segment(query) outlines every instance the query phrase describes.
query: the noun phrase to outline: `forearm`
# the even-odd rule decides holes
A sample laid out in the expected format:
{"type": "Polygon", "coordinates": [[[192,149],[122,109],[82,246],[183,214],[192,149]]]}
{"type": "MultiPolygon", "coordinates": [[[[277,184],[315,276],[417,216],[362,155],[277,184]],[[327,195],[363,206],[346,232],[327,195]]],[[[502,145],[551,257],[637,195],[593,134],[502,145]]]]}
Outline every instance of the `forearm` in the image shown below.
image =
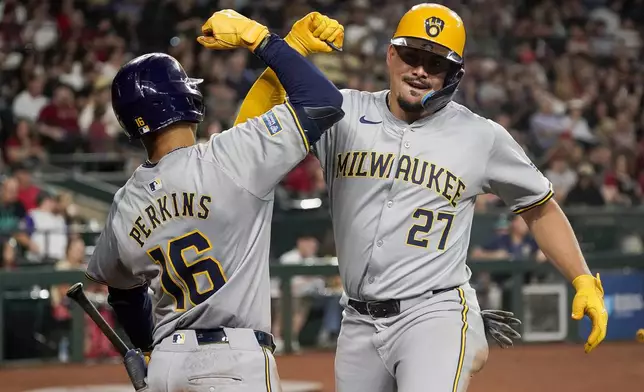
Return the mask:
{"type": "Polygon", "coordinates": [[[234,123],[235,126],[246,121],[250,118],[258,116],[268,111],[274,106],[285,102],[286,93],[274,71],[268,67],[260,76],[253,85],[243,101],[236,119],[234,123]]]}
{"type": "Polygon", "coordinates": [[[289,97],[290,103],[295,106],[309,107],[314,108],[327,106],[340,108],[342,104],[342,96],[335,86],[312,64],[283,40],[275,35],[271,35],[266,38],[267,42],[260,46],[255,52],[274,72],[289,97]]]}
{"type": "Polygon", "coordinates": [[[145,351],[151,348],[153,340],[152,333],[153,329],[152,308],[152,304],[147,291],[147,286],[142,286],[127,290],[116,289],[109,286],[109,291],[108,302],[113,309],[119,322],[135,347],[145,351]]]}
{"type": "Polygon", "coordinates": [[[575,235],[567,218],[559,206],[553,199],[544,204],[529,210],[521,214],[531,231],[537,243],[544,254],[559,271],[571,282],[579,275],[590,274],[590,271],[585,261],[575,235]]]}

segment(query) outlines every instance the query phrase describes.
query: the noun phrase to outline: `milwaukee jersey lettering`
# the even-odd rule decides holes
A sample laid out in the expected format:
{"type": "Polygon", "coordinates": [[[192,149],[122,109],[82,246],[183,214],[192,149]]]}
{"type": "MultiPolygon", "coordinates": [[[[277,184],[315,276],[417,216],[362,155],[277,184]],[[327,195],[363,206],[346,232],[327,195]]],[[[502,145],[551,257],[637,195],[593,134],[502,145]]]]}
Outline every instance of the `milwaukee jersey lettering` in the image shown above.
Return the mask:
{"type": "Polygon", "coordinates": [[[372,93],[343,89],[345,118],[324,134],[314,148],[324,170],[330,196],[330,206],[340,271],[347,297],[365,300],[403,299],[417,296],[432,290],[465,284],[472,275],[466,263],[476,196],[485,193],[497,194],[516,214],[552,198],[551,184],[532,163],[508,132],[498,124],[473,113],[453,101],[436,114],[408,124],[394,117],[386,103],[387,91],[372,93]]]}

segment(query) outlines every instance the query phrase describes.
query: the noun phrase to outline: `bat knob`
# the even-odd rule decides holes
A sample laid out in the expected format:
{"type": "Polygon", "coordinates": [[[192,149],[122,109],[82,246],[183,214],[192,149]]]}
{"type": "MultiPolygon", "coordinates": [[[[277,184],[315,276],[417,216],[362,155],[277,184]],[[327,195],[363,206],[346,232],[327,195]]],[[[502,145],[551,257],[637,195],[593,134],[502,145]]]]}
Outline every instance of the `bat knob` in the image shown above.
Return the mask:
{"type": "Polygon", "coordinates": [[[82,292],[83,288],[83,284],[82,282],[78,282],[70,287],[67,292],[67,296],[73,299],[78,297],[78,294],[82,292]]]}

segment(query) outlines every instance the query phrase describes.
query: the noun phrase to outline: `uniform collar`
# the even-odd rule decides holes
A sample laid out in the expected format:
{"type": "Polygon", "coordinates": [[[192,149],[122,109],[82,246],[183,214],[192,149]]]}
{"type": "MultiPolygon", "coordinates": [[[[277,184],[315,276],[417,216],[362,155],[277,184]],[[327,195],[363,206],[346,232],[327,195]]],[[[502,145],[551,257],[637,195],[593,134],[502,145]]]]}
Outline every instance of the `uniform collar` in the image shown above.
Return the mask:
{"type": "Polygon", "coordinates": [[[164,158],[174,152],[181,149],[188,147],[189,146],[180,146],[182,147],[178,147],[170,151],[165,155],[157,162],[151,162],[148,158],[142,165],[142,167],[147,168],[153,168],[164,158]]]}

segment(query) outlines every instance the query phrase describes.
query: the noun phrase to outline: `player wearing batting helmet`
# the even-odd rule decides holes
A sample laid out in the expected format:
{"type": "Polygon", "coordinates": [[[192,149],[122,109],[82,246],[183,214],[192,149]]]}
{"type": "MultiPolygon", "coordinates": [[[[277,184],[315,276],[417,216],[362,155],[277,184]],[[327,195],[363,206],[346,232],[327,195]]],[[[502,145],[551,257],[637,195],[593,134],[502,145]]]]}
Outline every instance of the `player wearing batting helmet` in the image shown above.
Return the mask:
{"type": "MultiPolygon", "coordinates": [[[[590,273],[569,223],[553,197],[552,186],[503,127],[468,110],[452,100],[464,72],[465,27],[458,14],[439,4],[419,4],[410,9],[401,19],[387,51],[390,88],[376,93],[343,89],[345,117],[320,138],[313,148],[325,171],[340,271],[345,293],[341,301],[345,308],[335,361],[337,392],[416,391],[465,392],[471,376],[483,368],[489,352],[485,332],[498,327],[491,313],[480,310],[475,291],[469,284],[471,272],[466,263],[476,196],[489,192],[496,195],[525,220],[543,252],[577,290],[572,305],[574,320],[588,314],[594,326],[584,348],[588,353],[605,338],[607,323],[601,280],[590,273]]],[[[279,88],[263,75],[244,100],[238,122],[260,111],[279,94],[279,88]]],[[[495,317],[510,323],[503,312],[495,317]]]]}
{"type": "MultiPolygon", "coordinates": [[[[115,76],[112,86],[113,108],[129,139],[142,141],[149,157],[117,193],[87,269],[87,278],[109,286],[109,300],[132,343],[144,351],[151,351],[146,386],[141,389],[155,392],[233,390],[242,391],[281,390],[273,353],[275,346],[270,331],[270,286],[268,266],[274,188],[290,170],[304,158],[323,133],[343,117],[341,93],[319,71],[264,26],[231,10],[215,12],[204,25],[198,41],[204,47],[215,50],[247,48],[274,70],[290,99],[202,143],[195,144],[195,131],[204,114],[203,99],[198,87],[201,80],[188,77],[180,64],[168,54],[152,53],[138,57],[123,66],[115,76]]],[[[330,37],[342,44],[343,32],[340,24],[320,26],[324,20],[308,18],[291,38],[321,45],[330,37]]]]}

